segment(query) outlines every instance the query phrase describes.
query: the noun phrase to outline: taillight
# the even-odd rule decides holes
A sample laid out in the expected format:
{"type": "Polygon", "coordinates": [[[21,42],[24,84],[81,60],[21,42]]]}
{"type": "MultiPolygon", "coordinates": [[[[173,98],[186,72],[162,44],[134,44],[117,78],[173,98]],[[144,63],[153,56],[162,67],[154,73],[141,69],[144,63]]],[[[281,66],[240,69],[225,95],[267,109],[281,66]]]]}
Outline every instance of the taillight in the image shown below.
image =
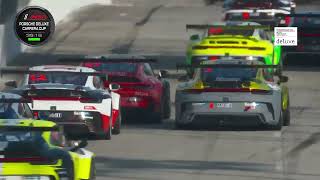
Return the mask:
{"type": "Polygon", "coordinates": [[[244,12],[243,14],[242,12],[242,19],[244,20],[248,20],[250,18],[250,14],[248,12],[244,12]]]}
{"type": "Polygon", "coordinates": [[[285,19],[285,25],[289,26],[290,22],[291,22],[291,18],[288,16],[286,16],[285,19]]]}
{"type": "Polygon", "coordinates": [[[219,58],[216,56],[210,56],[209,59],[213,61],[217,60],[219,58]]]}
{"type": "Polygon", "coordinates": [[[34,111],[33,114],[33,118],[35,119],[39,119],[39,112],[38,111],[34,111]]]}

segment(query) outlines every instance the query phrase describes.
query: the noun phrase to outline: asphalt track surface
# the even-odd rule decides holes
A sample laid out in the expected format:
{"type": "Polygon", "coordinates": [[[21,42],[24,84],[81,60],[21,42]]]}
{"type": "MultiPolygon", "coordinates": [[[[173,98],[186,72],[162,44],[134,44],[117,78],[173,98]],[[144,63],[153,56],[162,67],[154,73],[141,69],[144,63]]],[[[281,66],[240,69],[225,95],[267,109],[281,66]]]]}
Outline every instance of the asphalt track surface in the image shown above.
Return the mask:
{"type": "MultiPolygon", "coordinates": [[[[320,145],[318,141],[320,129],[320,71],[320,65],[311,64],[312,67],[298,65],[287,67],[285,73],[291,79],[288,83],[290,90],[292,125],[288,127],[284,127],[282,131],[212,129],[192,130],[175,130],[173,126],[173,118],[167,119],[161,124],[149,124],[133,123],[125,124],[120,135],[112,137],[112,141],[102,141],[90,142],[88,148],[97,154],[96,166],[98,179],[105,180],[228,180],[281,180],[319,180],[320,145]]],[[[29,55],[19,59],[11,64],[18,65],[44,64],[59,56],[72,55],[115,53],[136,53],[159,54],[160,60],[160,68],[173,69],[175,62],[183,62],[184,52],[188,36],[185,30],[185,25],[189,23],[204,23],[222,20],[222,13],[221,2],[208,6],[200,1],[190,0],[175,0],[167,1],[145,0],[129,1],[121,1],[115,6],[94,6],[83,9],[73,15],[67,23],[58,26],[56,33],[51,42],[42,48],[32,49],[29,55]]],[[[298,10],[320,9],[317,4],[299,5],[298,10]]],[[[177,80],[170,79],[171,84],[172,102],[174,102],[174,93],[177,80]]],[[[308,61],[309,57],[304,57],[299,60],[310,65],[308,61]]],[[[174,117],[174,108],[171,116],[174,117]]]]}

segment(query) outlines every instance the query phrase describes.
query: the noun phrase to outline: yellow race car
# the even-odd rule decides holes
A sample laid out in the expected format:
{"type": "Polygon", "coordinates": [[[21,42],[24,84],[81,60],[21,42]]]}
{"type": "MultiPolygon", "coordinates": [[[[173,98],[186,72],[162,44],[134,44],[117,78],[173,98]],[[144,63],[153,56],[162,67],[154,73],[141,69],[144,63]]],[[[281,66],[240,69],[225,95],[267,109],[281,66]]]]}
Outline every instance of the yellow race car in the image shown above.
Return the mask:
{"type": "Polygon", "coordinates": [[[246,56],[262,57],[264,64],[271,65],[279,65],[279,63],[282,68],[281,53],[281,46],[274,46],[272,42],[273,42],[273,37],[267,31],[271,30],[269,26],[262,26],[257,23],[251,22],[227,22],[222,25],[200,25],[187,25],[187,29],[205,30],[202,36],[198,34],[193,34],[190,38],[189,44],[187,46],[186,63],[190,65],[206,60],[215,60],[220,57],[228,55],[233,56],[246,56]]]}
{"type": "Polygon", "coordinates": [[[95,175],[94,154],[84,149],[87,144],[86,140],[79,143],[69,143],[72,141],[67,141],[62,130],[53,122],[42,120],[33,120],[31,111],[26,102],[16,95],[5,93],[0,93],[1,98],[0,101],[0,167],[0,179],[9,180],[13,179],[18,180],[69,180],[94,179],[95,175]]]}

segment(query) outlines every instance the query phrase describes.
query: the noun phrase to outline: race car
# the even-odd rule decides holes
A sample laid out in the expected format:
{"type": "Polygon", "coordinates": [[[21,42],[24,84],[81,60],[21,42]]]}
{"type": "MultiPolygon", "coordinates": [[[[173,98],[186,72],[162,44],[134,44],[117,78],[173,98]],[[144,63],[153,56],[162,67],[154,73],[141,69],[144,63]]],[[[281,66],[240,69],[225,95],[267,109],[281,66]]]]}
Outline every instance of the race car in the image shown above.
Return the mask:
{"type": "Polygon", "coordinates": [[[235,1],[231,3],[230,2],[228,7],[231,7],[224,12],[225,21],[252,21],[257,22],[264,25],[268,25],[277,26],[279,22],[276,17],[277,15],[282,14],[286,15],[291,13],[291,3],[285,3],[279,0],[244,0],[246,1],[240,0],[235,0],[235,1]]]}
{"type": "MultiPolygon", "coordinates": [[[[272,65],[266,65],[259,61],[250,61],[243,59],[235,59],[226,57],[213,61],[204,61],[197,65],[193,65],[196,69],[194,77],[186,82],[182,82],[177,85],[175,104],[175,123],[177,128],[181,128],[206,123],[212,124],[216,127],[221,126],[266,126],[279,131],[283,125],[290,125],[289,92],[287,87],[281,83],[288,82],[288,77],[279,74],[279,81],[275,82],[267,81],[264,76],[268,68],[278,68],[278,66],[272,65]]],[[[191,66],[185,64],[185,68],[191,66]]]]}
{"type": "Polygon", "coordinates": [[[84,148],[88,143],[84,140],[77,143],[72,143],[63,135],[63,129],[59,128],[54,122],[43,120],[33,120],[31,110],[28,105],[30,101],[23,99],[18,95],[5,93],[0,93],[0,156],[1,168],[0,179],[27,179],[50,180],[59,180],[68,179],[72,180],[95,179],[95,166],[94,161],[95,155],[84,148]]]}
{"type": "Polygon", "coordinates": [[[304,56],[309,55],[320,55],[320,11],[316,12],[307,12],[294,14],[283,16],[280,17],[282,21],[284,21],[288,26],[289,27],[297,27],[298,33],[298,46],[286,46],[283,48],[284,52],[285,55],[289,55],[291,54],[295,56],[300,54],[304,56]]]}
{"type": "MultiPolygon", "coordinates": [[[[257,6],[259,5],[263,7],[263,8],[267,7],[268,9],[272,3],[277,4],[283,9],[290,11],[292,13],[294,13],[296,8],[296,2],[295,4],[294,0],[279,0],[277,1],[272,2],[264,1],[262,2],[256,1],[253,3],[258,3],[260,4],[255,4],[257,6]]],[[[239,8],[241,7],[244,8],[248,7],[244,5],[252,6],[253,4],[248,4],[251,2],[246,1],[242,1],[242,2],[238,0],[225,0],[223,6],[224,9],[227,10],[234,8],[239,8]]]]}
{"type": "Polygon", "coordinates": [[[147,115],[146,121],[159,122],[163,119],[170,117],[171,110],[170,91],[170,84],[165,78],[167,71],[163,70],[160,70],[159,75],[155,75],[151,65],[149,64],[157,62],[155,59],[148,59],[143,56],[135,55],[114,54],[112,55],[88,56],[81,60],[77,59],[75,61],[82,62],[81,66],[89,67],[108,75],[108,79],[104,83],[105,87],[108,87],[110,83],[120,84],[121,88],[115,92],[121,95],[120,104],[123,116],[127,119],[137,116],[142,121],[141,115],[147,115]]]}
{"type": "MultiPolygon", "coordinates": [[[[111,139],[111,134],[120,134],[121,120],[121,116],[119,112],[119,103],[120,95],[113,91],[120,89],[118,84],[110,84],[110,93],[103,85],[103,79],[107,79],[105,74],[97,73],[94,69],[80,66],[52,65],[30,67],[29,69],[0,69],[1,73],[21,73],[25,75],[20,85],[16,88],[9,90],[9,92],[16,93],[26,98],[31,98],[34,102],[32,107],[31,107],[35,118],[46,119],[56,122],[60,125],[64,125],[68,131],[66,133],[74,138],[87,134],[89,138],[93,140],[102,139],[111,139]]],[[[16,83],[8,81],[6,85],[16,86],[16,83]]]]}
{"type": "Polygon", "coordinates": [[[200,61],[207,60],[215,60],[226,55],[227,54],[231,56],[253,56],[260,57],[264,58],[264,63],[268,65],[280,65],[282,68],[282,61],[281,46],[274,46],[272,42],[273,42],[273,38],[266,32],[263,30],[270,30],[271,26],[261,26],[254,23],[227,22],[223,25],[187,25],[186,28],[189,29],[204,29],[205,31],[202,38],[197,34],[190,36],[190,42],[187,47],[187,64],[199,63],[200,61]]]}

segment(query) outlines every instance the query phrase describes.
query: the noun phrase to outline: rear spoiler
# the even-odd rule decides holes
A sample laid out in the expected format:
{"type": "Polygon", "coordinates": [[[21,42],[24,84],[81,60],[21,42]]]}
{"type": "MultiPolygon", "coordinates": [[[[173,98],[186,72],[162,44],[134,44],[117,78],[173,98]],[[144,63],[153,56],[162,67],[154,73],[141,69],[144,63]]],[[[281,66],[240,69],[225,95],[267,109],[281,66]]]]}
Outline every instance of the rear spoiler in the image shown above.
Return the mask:
{"type": "Polygon", "coordinates": [[[200,64],[195,64],[191,65],[187,64],[177,64],[176,67],[177,69],[194,68],[251,68],[260,69],[258,68],[267,69],[277,69],[281,67],[278,65],[265,65],[247,64],[210,64],[202,63],[200,64]]]}
{"type": "Polygon", "coordinates": [[[2,77],[4,73],[5,74],[24,74],[41,73],[45,74],[50,73],[61,73],[61,72],[65,73],[80,74],[84,74],[90,76],[100,76],[105,77],[106,75],[105,73],[97,72],[80,72],[62,71],[52,71],[34,70],[29,70],[29,68],[27,67],[3,67],[5,68],[0,68],[0,77],[2,77]]]}
{"type": "Polygon", "coordinates": [[[6,98],[4,97],[0,99],[0,103],[32,103],[32,100],[31,99],[21,98],[6,98]]]}
{"type": "Polygon", "coordinates": [[[220,28],[224,30],[252,30],[259,29],[270,30],[274,29],[270,26],[260,25],[210,25],[206,24],[202,25],[198,24],[187,24],[186,27],[187,32],[189,28],[190,29],[199,29],[199,30],[211,28],[220,28]]]}
{"type": "Polygon", "coordinates": [[[157,63],[157,61],[156,59],[148,58],[133,56],[129,56],[121,57],[122,56],[117,57],[99,56],[86,56],[82,58],[69,58],[59,59],[58,62],[65,63],[105,63],[157,63]]]}

